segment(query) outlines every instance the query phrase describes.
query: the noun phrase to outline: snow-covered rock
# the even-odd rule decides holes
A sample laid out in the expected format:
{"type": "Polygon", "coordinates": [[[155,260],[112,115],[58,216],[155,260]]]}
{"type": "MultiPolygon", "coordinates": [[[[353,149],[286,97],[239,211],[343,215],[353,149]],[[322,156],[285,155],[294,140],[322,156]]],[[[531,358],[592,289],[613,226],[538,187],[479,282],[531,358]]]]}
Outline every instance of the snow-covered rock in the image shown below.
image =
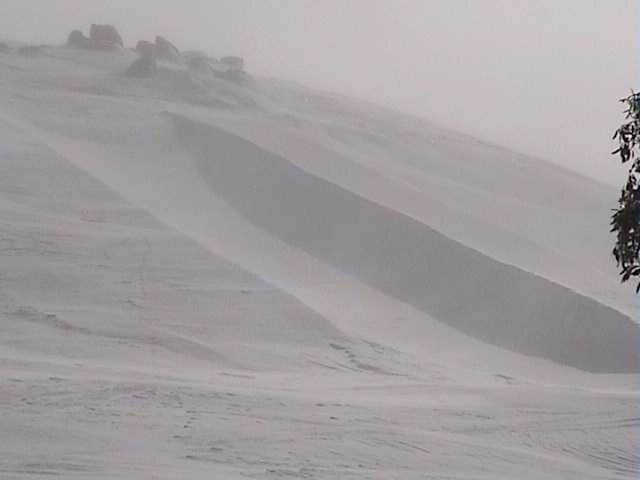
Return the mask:
{"type": "Polygon", "coordinates": [[[124,44],[122,38],[116,28],[112,25],[104,25],[92,24],[90,30],[90,39],[92,48],[109,50],[110,49],[123,48],[124,44]]]}
{"type": "Polygon", "coordinates": [[[156,36],[155,43],[156,49],[156,53],[159,60],[169,61],[170,62],[179,63],[181,59],[180,51],[170,42],[162,36],[156,36]]]}

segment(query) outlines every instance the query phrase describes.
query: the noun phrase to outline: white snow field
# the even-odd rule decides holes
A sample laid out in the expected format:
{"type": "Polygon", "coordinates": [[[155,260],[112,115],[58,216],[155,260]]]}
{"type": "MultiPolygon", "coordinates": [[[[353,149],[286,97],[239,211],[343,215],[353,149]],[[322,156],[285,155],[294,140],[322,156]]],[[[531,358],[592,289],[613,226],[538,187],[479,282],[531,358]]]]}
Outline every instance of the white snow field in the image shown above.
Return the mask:
{"type": "Polygon", "coordinates": [[[277,479],[636,479],[638,474],[637,343],[632,287],[620,285],[609,252],[608,216],[617,198],[617,190],[557,167],[382,108],[270,79],[251,79],[244,85],[195,75],[182,68],[163,66],[154,79],[129,79],[122,74],[136,56],[130,52],[94,52],[51,47],[32,57],[0,53],[0,479],[277,479]]]}

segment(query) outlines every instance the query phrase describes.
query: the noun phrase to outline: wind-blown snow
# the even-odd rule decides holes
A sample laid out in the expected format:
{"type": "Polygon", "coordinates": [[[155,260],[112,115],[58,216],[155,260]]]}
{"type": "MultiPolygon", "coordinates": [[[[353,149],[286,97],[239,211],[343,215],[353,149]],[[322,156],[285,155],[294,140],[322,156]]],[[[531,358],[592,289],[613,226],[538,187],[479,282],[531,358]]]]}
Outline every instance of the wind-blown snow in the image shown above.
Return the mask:
{"type": "Polygon", "coordinates": [[[134,55],[48,48],[40,58],[0,55],[0,260],[1,364],[0,405],[0,471],[2,478],[39,478],[44,474],[75,478],[493,478],[636,478],[636,327],[629,317],[633,296],[619,285],[608,254],[607,218],[616,190],[560,169],[390,111],[271,80],[257,79],[244,86],[193,76],[178,67],[163,67],[157,79],[131,80],[120,75],[134,55]]]}

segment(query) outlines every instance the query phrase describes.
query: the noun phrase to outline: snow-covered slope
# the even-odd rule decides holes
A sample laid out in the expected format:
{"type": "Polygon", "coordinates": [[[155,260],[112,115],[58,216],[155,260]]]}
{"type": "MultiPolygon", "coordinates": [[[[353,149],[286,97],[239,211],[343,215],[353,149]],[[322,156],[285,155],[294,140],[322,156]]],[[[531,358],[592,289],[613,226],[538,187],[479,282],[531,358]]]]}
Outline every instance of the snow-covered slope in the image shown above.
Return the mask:
{"type": "Polygon", "coordinates": [[[0,239],[1,363],[0,472],[8,478],[35,478],[50,473],[72,478],[234,478],[238,477],[381,478],[424,478],[425,472],[455,478],[635,478],[636,327],[631,318],[633,295],[619,285],[608,255],[607,217],[616,191],[572,173],[390,111],[273,80],[256,79],[243,86],[193,75],[178,67],[163,67],[156,79],[132,80],[121,75],[134,55],[49,48],[36,59],[0,54],[0,239]]]}

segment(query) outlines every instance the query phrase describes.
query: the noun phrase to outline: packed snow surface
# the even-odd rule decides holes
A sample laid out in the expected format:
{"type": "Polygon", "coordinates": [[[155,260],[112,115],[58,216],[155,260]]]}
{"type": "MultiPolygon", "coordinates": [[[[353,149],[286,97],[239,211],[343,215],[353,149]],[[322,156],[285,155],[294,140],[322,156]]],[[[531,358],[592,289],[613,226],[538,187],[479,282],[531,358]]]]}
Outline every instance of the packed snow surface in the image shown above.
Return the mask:
{"type": "Polygon", "coordinates": [[[0,52],[0,478],[233,479],[237,478],[524,479],[636,479],[638,474],[636,358],[637,329],[631,287],[620,285],[609,252],[608,218],[617,190],[571,172],[395,112],[280,81],[256,78],[236,83],[192,73],[179,66],[162,66],[154,79],[130,79],[122,74],[135,57],[130,51],[97,52],[50,47],[31,57],[0,52]]]}

